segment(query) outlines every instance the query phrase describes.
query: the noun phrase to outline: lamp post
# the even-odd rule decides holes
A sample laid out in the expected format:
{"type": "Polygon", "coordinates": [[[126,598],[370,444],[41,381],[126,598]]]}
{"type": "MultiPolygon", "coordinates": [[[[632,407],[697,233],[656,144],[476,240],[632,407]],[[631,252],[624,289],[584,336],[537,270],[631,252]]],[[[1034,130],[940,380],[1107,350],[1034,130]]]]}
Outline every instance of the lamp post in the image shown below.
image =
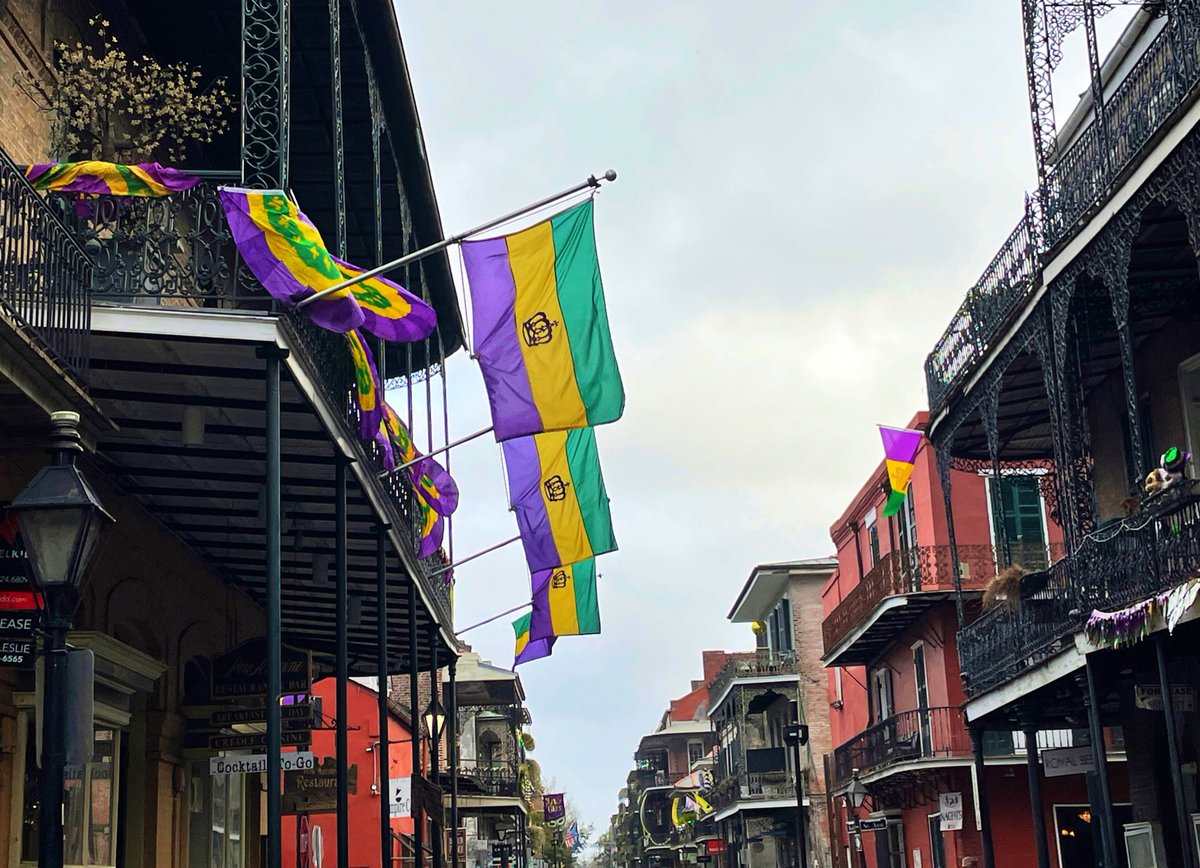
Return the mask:
{"type": "MultiPolygon", "coordinates": [[[[857,811],[863,804],[868,794],[866,787],[861,781],[858,774],[858,769],[853,769],[851,782],[845,795],[847,803],[855,809],[855,816],[857,821],[857,811]]],[[[854,834],[856,847],[859,857],[860,868],[867,868],[861,829],[856,829],[854,834]]]]}
{"type": "MultiPolygon", "coordinates": [[[[430,758],[430,768],[431,776],[436,783],[439,777],[438,761],[440,741],[446,718],[445,710],[436,698],[436,681],[433,688],[435,695],[423,713],[423,721],[431,739],[430,758]]],[[[436,829],[431,831],[432,838],[433,868],[443,868],[441,841],[444,835],[444,818],[436,822],[436,829]]],[[[439,804],[439,817],[443,817],[444,809],[439,804]]],[[[436,667],[432,677],[437,678],[436,667]]]]}
{"type": "Polygon", "coordinates": [[[804,808],[804,795],[800,748],[808,743],[809,729],[807,725],[800,722],[798,701],[791,701],[790,706],[791,720],[784,732],[785,741],[792,747],[796,797],[797,861],[799,868],[808,868],[806,829],[806,820],[804,808]]]}
{"type": "Polygon", "coordinates": [[[64,796],[66,677],[66,640],[84,576],[104,528],[114,521],[75,465],[75,456],[82,451],[78,430],[79,414],[62,410],[51,414],[52,429],[48,446],[52,462],[40,470],[8,507],[17,517],[36,586],[43,596],[45,616],[43,648],[45,654],[38,850],[40,868],[60,868],[63,864],[63,836],[62,809],[64,796]]]}

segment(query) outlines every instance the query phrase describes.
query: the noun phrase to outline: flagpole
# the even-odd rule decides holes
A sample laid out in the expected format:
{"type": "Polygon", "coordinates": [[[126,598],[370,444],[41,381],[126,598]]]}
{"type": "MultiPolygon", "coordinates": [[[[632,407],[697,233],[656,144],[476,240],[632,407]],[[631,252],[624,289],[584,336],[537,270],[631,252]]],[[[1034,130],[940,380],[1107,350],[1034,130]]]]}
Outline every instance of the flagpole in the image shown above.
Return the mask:
{"type": "Polygon", "coordinates": [[[459,566],[498,549],[506,546],[521,539],[522,538],[518,535],[496,544],[458,561],[440,568],[430,573],[428,578],[432,578],[443,574],[459,566]]]}
{"type": "Polygon", "coordinates": [[[485,428],[429,452],[414,459],[397,466],[391,470],[386,470],[377,474],[377,478],[386,478],[392,474],[403,470],[420,462],[425,458],[438,454],[482,436],[494,430],[492,426],[485,428]]]}
{"type": "Polygon", "coordinates": [[[485,620],[469,626],[460,630],[455,631],[455,636],[460,636],[466,632],[493,622],[503,617],[523,610],[532,606],[532,602],[527,602],[499,613],[485,620]]]}
{"type": "Polygon", "coordinates": [[[604,173],[602,179],[592,175],[585,181],[570,188],[453,236],[362,273],[354,277],[317,292],[301,300],[296,307],[300,309],[321,298],[410,263],[424,258],[461,242],[470,237],[532,212],[586,189],[599,187],[602,180],[614,182],[618,174],[612,168],[604,173]]]}

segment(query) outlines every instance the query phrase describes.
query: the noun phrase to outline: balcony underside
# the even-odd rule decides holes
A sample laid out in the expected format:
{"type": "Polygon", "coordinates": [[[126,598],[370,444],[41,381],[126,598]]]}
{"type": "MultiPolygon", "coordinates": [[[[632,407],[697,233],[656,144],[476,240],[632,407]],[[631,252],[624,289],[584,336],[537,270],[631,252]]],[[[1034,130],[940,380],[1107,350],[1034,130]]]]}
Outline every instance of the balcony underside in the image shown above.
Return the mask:
{"type": "Polygon", "coordinates": [[[954,598],[954,592],[944,590],[912,593],[887,597],[880,602],[873,611],[823,658],[825,667],[868,666],[875,662],[897,638],[935,606],[954,598]]]}
{"type": "MultiPolygon", "coordinates": [[[[793,797],[785,797],[770,799],[747,799],[737,801],[719,810],[712,815],[712,822],[719,822],[741,813],[751,814],[777,811],[783,809],[795,809],[797,800],[793,797]]],[[[803,798],[803,804],[806,808],[812,805],[807,795],[803,798]]]]}
{"type": "MultiPolygon", "coordinates": [[[[95,309],[90,394],[122,430],[100,438],[95,461],[99,469],[192,548],[228,581],[265,606],[266,554],[259,495],[265,480],[265,375],[255,347],[289,339],[273,318],[189,310],[95,309]],[[186,446],[182,433],[184,414],[203,416],[202,441],[186,446]]],[[[282,369],[282,596],[284,641],[312,651],[328,666],[334,653],[335,587],[335,467],[349,445],[330,408],[318,399],[301,359],[295,351],[282,369]]],[[[351,612],[349,642],[351,674],[374,674],[376,658],[376,527],[381,510],[379,486],[364,484],[371,468],[352,464],[347,474],[348,576],[351,612]]],[[[396,553],[409,526],[393,527],[388,559],[390,672],[407,671],[409,638],[408,569],[396,553]]],[[[431,633],[446,618],[431,614],[444,606],[419,582],[417,586],[418,667],[429,667],[432,635],[439,636],[441,660],[449,659],[449,632],[431,633]]]]}

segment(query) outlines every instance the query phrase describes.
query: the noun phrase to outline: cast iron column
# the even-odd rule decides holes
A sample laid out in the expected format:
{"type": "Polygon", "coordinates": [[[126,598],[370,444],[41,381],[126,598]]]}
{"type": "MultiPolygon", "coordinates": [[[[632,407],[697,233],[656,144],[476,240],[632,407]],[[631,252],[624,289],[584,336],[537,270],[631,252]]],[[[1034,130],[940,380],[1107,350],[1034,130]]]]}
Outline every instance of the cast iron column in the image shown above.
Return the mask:
{"type": "Polygon", "coordinates": [[[47,621],[44,642],[44,666],[42,738],[43,767],[40,779],[41,802],[38,812],[39,836],[39,865],[48,868],[60,868],[64,863],[64,836],[62,816],[63,811],[66,740],[65,714],[67,682],[67,654],[66,643],[69,626],[68,606],[64,597],[68,591],[56,589],[46,593],[47,621]]]}
{"type": "Polygon", "coordinates": [[[335,614],[336,646],[335,652],[337,717],[335,727],[336,801],[337,807],[336,828],[338,866],[349,866],[348,742],[348,587],[347,562],[347,461],[339,457],[336,467],[335,484],[335,534],[336,600],[335,614]]]}
{"type": "Polygon", "coordinates": [[[1045,820],[1042,798],[1040,766],[1037,742],[1037,728],[1026,727],[1024,731],[1026,741],[1027,769],[1034,835],[1039,868],[1050,868],[1050,863],[1045,820]]]}
{"type": "Polygon", "coordinates": [[[282,773],[281,748],[281,652],[282,630],[281,603],[281,433],[280,362],[288,356],[288,352],[273,345],[259,347],[256,354],[265,360],[266,433],[265,526],[267,622],[267,694],[266,698],[267,760],[267,833],[266,868],[281,868],[282,773]]]}
{"type": "Polygon", "coordinates": [[[421,712],[419,698],[418,632],[416,578],[410,573],[408,589],[409,677],[410,694],[412,787],[412,815],[414,822],[414,868],[423,868],[424,863],[423,842],[423,787],[419,792],[417,781],[422,777],[421,722],[421,712]]]}
{"type": "MultiPolygon", "coordinates": [[[[438,811],[434,816],[431,829],[433,868],[442,868],[443,862],[442,842],[444,831],[444,807],[442,803],[439,788],[438,811]]],[[[430,657],[431,706],[437,707],[439,690],[438,653],[439,640],[437,623],[431,620],[429,630],[431,642],[430,657]]],[[[436,787],[440,784],[439,765],[440,742],[445,722],[439,727],[435,718],[435,727],[439,731],[430,733],[431,740],[430,757],[430,779],[436,787]]]]}
{"type": "Polygon", "coordinates": [[[1090,655],[1085,660],[1086,675],[1087,705],[1090,737],[1092,744],[1096,779],[1099,786],[1100,814],[1104,864],[1116,868],[1119,863],[1115,838],[1115,822],[1109,782],[1106,750],[1095,683],[1094,667],[1090,655]]]}
{"type": "Polygon", "coordinates": [[[448,729],[450,736],[448,741],[449,759],[449,769],[451,785],[451,819],[452,841],[451,868],[459,868],[458,855],[458,770],[459,756],[458,733],[458,716],[456,674],[457,655],[453,655],[449,663],[448,704],[448,729]]]}
{"type": "Polygon", "coordinates": [[[989,806],[986,784],[985,772],[984,729],[972,726],[970,730],[973,750],[975,775],[977,782],[977,795],[980,826],[981,849],[984,868],[995,868],[995,864],[989,806]]]}
{"type": "Polygon", "coordinates": [[[380,848],[382,868],[389,868],[392,863],[392,839],[390,817],[390,717],[388,705],[389,683],[387,587],[387,534],[389,526],[381,523],[376,526],[377,560],[377,631],[378,717],[379,732],[378,755],[380,790],[380,848]]]}
{"type": "Polygon", "coordinates": [[[1191,841],[1191,824],[1188,816],[1179,750],[1179,740],[1169,682],[1165,652],[1165,636],[1160,631],[1155,637],[1155,647],[1167,735],[1168,753],[1174,800],[1184,868],[1195,868],[1195,855],[1191,841]]]}

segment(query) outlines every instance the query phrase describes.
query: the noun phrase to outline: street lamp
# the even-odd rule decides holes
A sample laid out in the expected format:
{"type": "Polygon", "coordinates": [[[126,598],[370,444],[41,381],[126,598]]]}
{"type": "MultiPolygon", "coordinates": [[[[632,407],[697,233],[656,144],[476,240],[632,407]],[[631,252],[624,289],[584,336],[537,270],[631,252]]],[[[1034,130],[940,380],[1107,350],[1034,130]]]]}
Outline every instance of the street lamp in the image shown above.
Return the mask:
{"type": "Polygon", "coordinates": [[[445,711],[439,702],[435,698],[427,707],[423,715],[423,720],[426,728],[429,733],[432,740],[436,743],[440,738],[446,717],[445,711]]]}
{"type": "Polygon", "coordinates": [[[867,868],[865,853],[862,837],[862,830],[857,825],[857,809],[861,808],[868,795],[867,789],[860,779],[858,769],[852,769],[852,778],[845,794],[846,802],[855,809],[855,816],[854,841],[859,858],[860,868],[867,868]]]}
{"type": "Polygon", "coordinates": [[[803,778],[801,771],[801,746],[807,745],[809,738],[809,726],[800,722],[798,701],[792,700],[790,704],[790,721],[784,732],[785,741],[792,747],[797,809],[796,821],[797,837],[797,859],[799,868],[808,868],[806,831],[806,820],[804,806],[803,778]]]}
{"type": "Polygon", "coordinates": [[[63,843],[62,808],[64,799],[66,676],[66,639],[85,573],[104,529],[114,521],[75,465],[75,457],[81,451],[77,412],[60,411],[51,414],[52,429],[48,449],[53,461],[39,472],[7,508],[16,515],[37,589],[42,593],[46,618],[43,648],[45,652],[41,792],[39,812],[39,865],[45,868],[60,868],[63,864],[63,843]]]}

